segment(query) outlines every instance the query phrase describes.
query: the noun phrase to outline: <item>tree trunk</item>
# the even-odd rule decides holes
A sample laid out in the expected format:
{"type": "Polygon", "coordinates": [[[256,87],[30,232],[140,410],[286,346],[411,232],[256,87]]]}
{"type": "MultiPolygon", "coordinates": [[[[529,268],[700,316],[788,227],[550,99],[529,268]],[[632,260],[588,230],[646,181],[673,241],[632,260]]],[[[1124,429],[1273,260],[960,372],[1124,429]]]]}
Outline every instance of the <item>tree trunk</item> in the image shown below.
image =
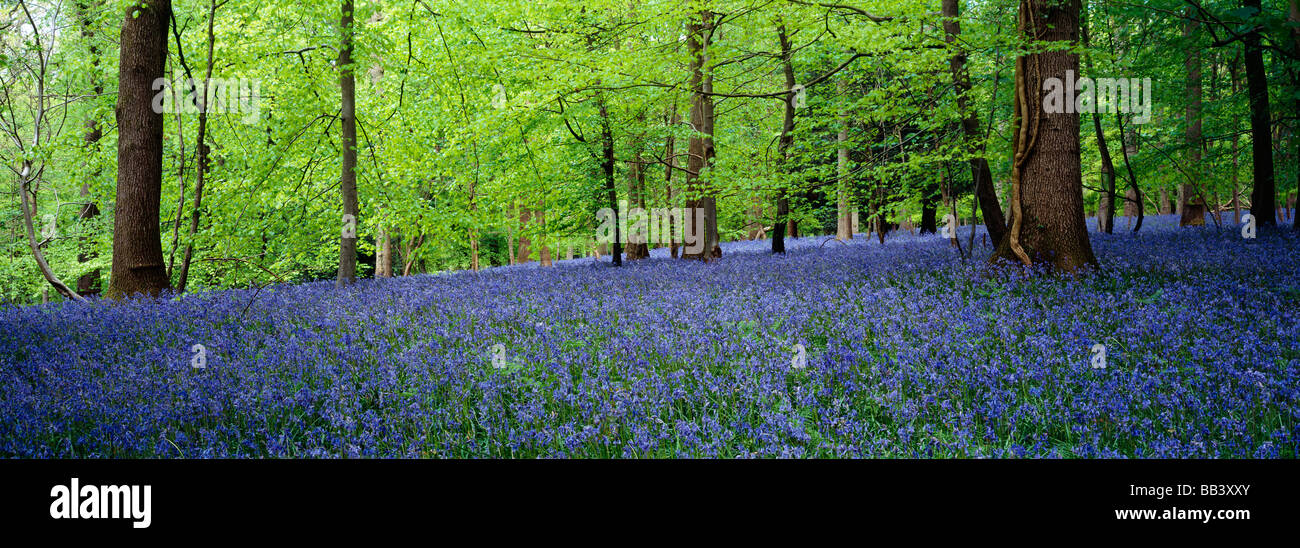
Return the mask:
{"type": "Polygon", "coordinates": [[[530,262],[532,252],[530,239],[526,235],[526,228],[532,217],[531,211],[525,208],[520,208],[519,217],[519,229],[518,244],[516,248],[516,253],[515,264],[521,264],[530,262]]]}
{"type": "Polygon", "coordinates": [[[939,192],[939,185],[932,180],[928,181],[922,190],[921,202],[922,210],[922,216],[920,230],[920,234],[932,234],[937,232],[936,205],[936,196],[939,192]]]}
{"type": "MultiPolygon", "coordinates": [[[[1300,0],[1290,0],[1289,4],[1288,17],[1292,32],[1293,54],[1300,59],[1300,0]]],[[[1300,116],[1300,69],[1294,69],[1292,76],[1293,80],[1292,84],[1294,96],[1293,103],[1296,116],[1300,116]]],[[[1287,205],[1291,208],[1292,222],[1292,230],[1300,233],[1300,223],[1296,219],[1296,214],[1300,212],[1295,210],[1297,204],[1293,198],[1287,205]]],[[[1297,194],[1300,195],[1300,167],[1296,172],[1296,178],[1297,194]]],[[[1300,161],[1300,138],[1297,138],[1295,153],[1298,161],[1300,161]]]]}
{"type": "MultiPolygon", "coordinates": [[[[674,172],[677,168],[675,145],[675,136],[670,132],[666,139],[665,148],[665,192],[667,200],[667,204],[670,209],[676,206],[676,194],[673,187],[674,172]]],[[[670,215],[668,224],[670,256],[678,259],[679,247],[679,241],[677,237],[677,219],[670,215]]],[[[676,127],[680,122],[680,115],[674,103],[669,119],[670,129],[676,127]]]]}
{"type": "MultiPolygon", "coordinates": [[[[92,29],[91,13],[88,4],[81,1],[78,5],[78,14],[82,28],[81,35],[88,45],[88,51],[92,66],[91,77],[93,92],[97,96],[103,93],[103,86],[98,75],[100,53],[94,42],[94,33],[92,29]]],[[[93,115],[85,121],[86,131],[83,137],[87,155],[93,158],[98,156],[99,142],[102,137],[102,131],[98,118],[93,115]]],[[[90,182],[84,182],[80,190],[80,197],[85,202],[78,215],[78,220],[85,221],[100,215],[100,211],[97,204],[91,197],[90,182]]],[[[77,293],[81,295],[91,295],[99,292],[100,269],[95,269],[79,277],[77,284],[77,293]]],[[[83,251],[77,257],[78,263],[85,263],[96,257],[96,253],[83,251]]],[[[101,174],[97,159],[92,161],[96,167],[91,176],[93,180],[98,180],[101,174]]],[[[83,237],[81,243],[82,247],[90,247],[88,239],[83,237]]]]}
{"type": "MultiPolygon", "coordinates": [[[[1244,42],[1245,67],[1251,116],[1251,127],[1254,181],[1250,208],[1258,226],[1276,226],[1275,209],[1275,185],[1272,152],[1272,139],[1267,74],[1263,59],[1259,29],[1251,29],[1246,35],[1244,42]]],[[[1260,13],[1261,0],[1243,0],[1243,6],[1260,13]]]]}
{"type": "Polygon", "coordinates": [[[377,246],[375,258],[376,262],[375,269],[375,277],[393,277],[393,254],[392,239],[387,229],[381,227],[378,232],[377,239],[377,246]]]}
{"type": "Polygon", "coordinates": [[[993,241],[1001,241],[1006,231],[1006,222],[994,186],[987,160],[982,155],[984,151],[982,144],[976,151],[976,144],[983,142],[978,118],[975,112],[969,105],[969,96],[971,88],[969,73],[966,67],[967,57],[965,51],[954,45],[961,33],[960,22],[959,0],[942,0],[942,9],[946,42],[958,48],[950,59],[950,67],[957,94],[958,107],[962,114],[962,130],[973,155],[969,161],[976,195],[987,232],[993,241]]]}
{"type": "MultiPolygon", "coordinates": [[[[642,152],[638,149],[628,167],[628,178],[630,207],[640,208],[643,212],[647,212],[645,194],[645,178],[642,165],[643,161],[642,152]]],[[[629,226],[628,244],[626,252],[628,260],[639,260],[649,257],[648,224],[646,217],[642,216],[638,222],[645,223],[646,230],[639,231],[629,226]]],[[[640,121],[644,123],[643,117],[640,121]]]]}
{"type": "MultiPolygon", "coordinates": [[[[837,137],[838,148],[837,153],[837,224],[836,239],[840,241],[848,241],[852,239],[852,223],[849,200],[849,184],[848,177],[849,171],[848,116],[842,109],[838,117],[839,129],[837,137]]],[[[844,101],[847,89],[847,79],[839,78],[837,84],[837,89],[840,100],[844,101]]]]}
{"type": "Polygon", "coordinates": [[[597,98],[601,123],[602,148],[601,165],[608,205],[613,211],[613,218],[614,238],[612,244],[613,249],[611,255],[613,265],[618,266],[622,265],[623,240],[626,236],[621,233],[620,228],[619,207],[615,179],[615,146],[609,114],[602,92],[597,98]]]}
{"type": "Polygon", "coordinates": [[[545,209],[534,210],[534,216],[541,228],[540,234],[539,261],[540,266],[545,267],[553,266],[551,250],[547,237],[546,218],[545,209]]]}
{"type": "MultiPolygon", "coordinates": [[[[199,114],[198,122],[197,147],[197,170],[194,197],[186,246],[183,255],[177,285],[177,293],[186,291],[193,253],[194,239],[198,231],[203,192],[209,167],[210,147],[205,143],[208,118],[206,107],[199,114]]],[[[203,91],[206,99],[207,84],[211,81],[214,62],[214,21],[217,4],[216,0],[211,0],[210,5],[208,27],[207,65],[203,91]]]]}
{"type": "MultiPolygon", "coordinates": [[[[342,39],[338,62],[342,103],[340,114],[343,149],[341,183],[343,214],[359,225],[359,210],[356,173],[357,161],[357,145],[355,107],[355,80],[353,59],[354,23],[354,0],[342,0],[340,28],[342,39]]],[[[356,232],[340,236],[340,259],[336,288],[353,283],[356,277],[357,253],[357,241],[356,232]]]]}
{"type": "MultiPolygon", "coordinates": [[[[1200,47],[1194,43],[1198,25],[1189,7],[1188,16],[1184,26],[1185,49],[1186,55],[1184,63],[1187,81],[1186,86],[1186,115],[1185,142],[1187,149],[1186,169],[1192,172],[1198,172],[1201,156],[1202,122],[1200,116],[1202,98],[1201,65],[1200,47]]],[[[1178,213],[1180,220],[1189,209],[1188,205],[1196,191],[1187,182],[1181,182],[1178,188],[1178,213]]]]}
{"type": "Polygon", "coordinates": [[[713,189],[702,179],[714,158],[713,128],[714,122],[714,107],[711,95],[713,75],[706,65],[709,61],[708,42],[713,32],[713,12],[704,9],[699,15],[699,19],[688,24],[687,43],[691,56],[690,60],[692,100],[690,119],[693,131],[688,144],[687,179],[686,184],[688,193],[684,215],[688,244],[682,258],[706,261],[722,256],[718,238],[716,200],[713,189]],[[703,210],[703,226],[697,226],[696,210],[703,210]],[[698,248],[698,252],[691,252],[690,247],[698,248]]]}
{"type": "MultiPolygon", "coordinates": [[[[782,131],[778,141],[778,152],[779,172],[784,180],[788,175],[788,151],[793,141],[793,132],[795,124],[795,96],[786,96],[783,105],[783,116],[782,131]]],[[[785,185],[785,180],[777,187],[776,213],[773,224],[771,247],[771,253],[784,253],[787,224],[789,217],[789,191],[785,185]]],[[[782,68],[786,90],[793,92],[795,81],[790,41],[784,24],[780,23],[777,30],[782,53],[782,68]]]]}
{"type": "MultiPolygon", "coordinates": [[[[1028,55],[1017,58],[1015,111],[1017,115],[1016,136],[1013,142],[1012,183],[1012,226],[1000,244],[994,260],[1018,261],[1024,264],[1045,263],[1060,271],[1071,272],[1085,266],[1098,266],[1090,245],[1084,219],[1079,144],[1079,119],[1077,113],[1056,112],[1048,113],[1044,107],[1044,82],[1049,78],[1066,79],[1066,72],[1077,73],[1079,66],[1077,54],[1057,50],[1028,55]]],[[[1018,29],[1029,35],[1032,42],[1076,42],[1079,37],[1080,0],[1021,0],[1018,29]]]]}
{"type": "Polygon", "coordinates": [[[1101,174],[1103,189],[1100,199],[1098,211],[1098,228],[1100,232],[1108,234],[1113,233],[1114,217],[1114,210],[1116,201],[1116,185],[1115,168],[1105,138],[1100,119],[1102,113],[1093,113],[1091,116],[1102,162],[1101,174]]]}
{"type": "Polygon", "coordinates": [[[126,8],[120,39],[119,87],[116,114],[118,129],[118,171],[114,221],[113,253],[110,282],[104,296],[116,299],[138,294],[155,295],[171,288],[163,258],[159,218],[162,178],[163,114],[152,109],[153,81],[163,77],[167,52],[167,32],[171,14],[171,0],[156,0],[146,5],[134,3],[126,8]]]}
{"type": "Polygon", "coordinates": [[[1139,231],[1143,223],[1145,208],[1144,199],[1132,168],[1131,158],[1139,150],[1137,130],[1126,130],[1123,123],[1123,115],[1117,112],[1115,119],[1118,125],[1123,159],[1129,182],[1129,188],[1126,195],[1128,202],[1125,206],[1126,216],[1135,216],[1136,219],[1132,226],[1133,233],[1139,231]],[[1130,205],[1133,211],[1130,215],[1129,211],[1130,205]]]}

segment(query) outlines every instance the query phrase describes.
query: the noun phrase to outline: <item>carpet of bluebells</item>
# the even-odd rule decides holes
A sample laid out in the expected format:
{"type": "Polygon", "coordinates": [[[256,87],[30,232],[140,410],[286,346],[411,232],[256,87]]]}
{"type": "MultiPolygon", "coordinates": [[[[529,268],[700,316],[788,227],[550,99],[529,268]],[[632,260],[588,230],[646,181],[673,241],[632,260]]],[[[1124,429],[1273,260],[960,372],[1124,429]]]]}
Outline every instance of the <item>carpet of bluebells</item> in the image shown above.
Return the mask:
{"type": "Polygon", "coordinates": [[[329,282],[193,294],[178,298],[0,308],[0,457],[1296,457],[1300,442],[1300,240],[1289,234],[1243,239],[1235,226],[1178,229],[1172,217],[1149,217],[1140,234],[1092,235],[1102,270],[1082,277],[1032,276],[986,266],[990,251],[977,237],[974,260],[963,261],[943,237],[892,233],[884,245],[860,235],[849,245],[814,237],[794,240],[787,255],[771,256],[764,241],[730,243],[723,258],[711,264],[672,260],[658,249],[651,258],[616,269],[586,258],[549,268],[525,265],[470,272],[363,281],[339,291],[329,282]],[[1093,345],[1105,344],[1106,367],[1097,367],[1093,345]],[[194,344],[204,346],[205,368],[195,368],[194,344]],[[796,367],[797,344],[805,349],[806,367],[796,367]]]}

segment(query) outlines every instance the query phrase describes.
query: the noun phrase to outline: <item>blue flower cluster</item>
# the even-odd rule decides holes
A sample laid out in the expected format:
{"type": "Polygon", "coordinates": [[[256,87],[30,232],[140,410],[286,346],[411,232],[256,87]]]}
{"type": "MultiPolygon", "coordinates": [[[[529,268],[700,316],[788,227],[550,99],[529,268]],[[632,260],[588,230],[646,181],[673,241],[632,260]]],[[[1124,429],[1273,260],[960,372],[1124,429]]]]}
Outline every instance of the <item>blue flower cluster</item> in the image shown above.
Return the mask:
{"type": "Polygon", "coordinates": [[[895,234],[883,244],[860,236],[847,246],[815,237],[793,240],[786,256],[768,256],[765,242],[734,242],[720,261],[704,264],[655,256],[614,269],[585,258],[546,268],[527,265],[471,272],[362,281],[341,291],[326,283],[192,294],[170,299],[0,308],[0,457],[39,457],[1291,457],[1300,445],[1300,248],[1294,236],[1265,234],[1248,241],[1231,228],[1178,229],[1171,217],[1156,217],[1139,233],[1092,236],[1103,271],[1076,278],[1022,275],[986,266],[987,249],[977,244],[975,260],[963,262],[943,237],[895,234]],[[793,359],[802,348],[807,366],[793,359]]]}

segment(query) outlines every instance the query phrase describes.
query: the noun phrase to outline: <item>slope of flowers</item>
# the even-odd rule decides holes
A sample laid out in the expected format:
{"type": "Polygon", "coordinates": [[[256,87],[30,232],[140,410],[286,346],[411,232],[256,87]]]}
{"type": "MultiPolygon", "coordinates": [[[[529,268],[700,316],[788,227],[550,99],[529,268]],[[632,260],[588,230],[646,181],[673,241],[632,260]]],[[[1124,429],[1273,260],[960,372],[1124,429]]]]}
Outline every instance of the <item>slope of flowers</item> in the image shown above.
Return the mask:
{"type": "Polygon", "coordinates": [[[0,308],[0,457],[542,457],[808,456],[823,457],[966,456],[1295,457],[1300,443],[1300,246],[1294,236],[1265,234],[1247,241],[1232,227],[1179,230],[1166,218],[1148,218],[1142,233],[1092,236],[1103,271],[1072,280],[1042,275],[1027,279],[985,267],[988,249],[977,244],[975,261],[963,262],[945,240],[934,236],[892,235],[884,245],[860,235],[849,245],[812,238],[795,240],[787,256],[767,256],[764,242],[731,243],[724,258],[710,265],[654,257],[615,269],[586,258],[547,269],[529,266],[362,282],[340,291],[325,283],[196,294],[174,299],[0,308]],[[1106,367],[1094,367],[1092,345],[1105,344],[1106,367]],[[807,367],[793,368],[794,345],[805,347],[807,367]],[[203,345],[206,368],[192,368],[196,345],[203,345]]]}

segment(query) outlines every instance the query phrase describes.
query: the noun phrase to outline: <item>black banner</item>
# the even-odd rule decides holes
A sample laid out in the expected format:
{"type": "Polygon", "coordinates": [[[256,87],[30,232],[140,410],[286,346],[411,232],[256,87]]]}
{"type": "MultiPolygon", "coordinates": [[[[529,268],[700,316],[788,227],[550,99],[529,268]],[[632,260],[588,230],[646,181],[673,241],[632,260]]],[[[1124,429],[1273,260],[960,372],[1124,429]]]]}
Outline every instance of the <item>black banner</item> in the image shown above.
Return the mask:
{"type": "Polygon", "coordinates": [[[1285,533],[1298,516],[1296,466],[1286,461],[443,461],[333,461],[67,460],[0,462],[0,477],[6,478],[0,518],[7,532],[29,532],[63,538],[88,534],[100,539],[251,538],[269,534],[298,538],[330,538],[342,534],[399,533],[408,529],[439,537],[455,530],[498,537],[551,534],[570,527],[578,537],[621,538],[670,534],[664,527],[692,527],[715,534],[763,537],[793,527],[813,535],[907,531],[922,538],[1053,531],[1057,540],[1116,534],[1145,534],[1245,539],[1257,534],[1285,533]]]}

